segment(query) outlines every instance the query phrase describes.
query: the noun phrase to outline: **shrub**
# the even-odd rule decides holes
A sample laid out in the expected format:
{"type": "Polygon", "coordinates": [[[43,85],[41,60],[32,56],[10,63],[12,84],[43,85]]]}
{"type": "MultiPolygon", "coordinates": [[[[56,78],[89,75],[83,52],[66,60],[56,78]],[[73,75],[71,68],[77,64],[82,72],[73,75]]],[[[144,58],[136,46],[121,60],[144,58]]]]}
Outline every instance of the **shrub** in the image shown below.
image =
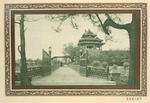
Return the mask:
{"type": "Polygon", "coordinates": [[[128,62],[129,64],[130,60],[131,59],[123,59],[122,62],[128,62]]]}
{"type": "Polygon", "coordinates": [[[92,66],[96,67],[100,66],[100,61],[93,61],[92,66]]]}
{"type": "Polygon", "coordinates": [[[115,63],[113,66],[114,71],[115,70],[119,69],[118,68],[118,67],[115,63]]]}
{"type": "Polygon", "coordinates": [[[107,62],[103,62],[102,65],[105,69],[108,65],[107,62]]]}
{"type": "Polygon", "coordinates": [[[129,63],[127,62],[125,62],[123,63],[124,69],[128,67],[129,67],[129,63]]]}

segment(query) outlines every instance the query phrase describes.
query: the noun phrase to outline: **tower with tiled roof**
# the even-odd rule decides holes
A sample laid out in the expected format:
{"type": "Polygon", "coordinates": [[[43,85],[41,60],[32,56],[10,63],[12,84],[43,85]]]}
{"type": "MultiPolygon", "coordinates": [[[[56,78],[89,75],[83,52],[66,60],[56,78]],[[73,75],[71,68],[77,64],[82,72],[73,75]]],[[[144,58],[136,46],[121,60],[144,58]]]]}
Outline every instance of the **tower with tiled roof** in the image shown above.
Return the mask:
{"type": "Polygon", "coordinates": [[[84,50],[89,49],[97,49],[102,50],[102,45],[106,44],[101,42],[104,40],[99,39],[97,36],[97,35],[90,31],[90,30],[89,28],[87,32],[85,29],[85,32],[82,36],[78,43],[78,46],[84,49],[84,50]]]}

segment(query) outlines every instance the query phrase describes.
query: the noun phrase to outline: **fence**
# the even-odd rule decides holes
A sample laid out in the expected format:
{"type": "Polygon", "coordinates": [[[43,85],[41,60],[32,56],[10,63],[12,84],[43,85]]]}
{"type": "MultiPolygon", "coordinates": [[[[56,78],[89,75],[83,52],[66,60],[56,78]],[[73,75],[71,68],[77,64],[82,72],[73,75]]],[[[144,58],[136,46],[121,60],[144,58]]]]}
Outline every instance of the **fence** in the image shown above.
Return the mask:
{"type": "Polygon", "coordinates": [[[108,74],[107,69],[100,68],[96,67],[89,66],[87,67],[88,75],[89,76],[98,76],[103,78],[107,78],[108,76],[108,74]]]}
{"type": "MultiPolygon", "coordinates": [[[[52,66],[46,65],[44,67],[40,66],[29,67],[27,68],[28,70],[27,69],[28,73],[28,77],[31,78],[39,76],[43,77],[42,76],[50,75],[51,73],[52,72],[53,72],[58,69],[61,65],[61,63],[54,63],[52,66]]],[[[20,71],[16,71],[15,74],[15,81],[20,81],[20,74],[21,76],[20,71]]]]}
{"type": "MultiPolygon", "coordinates": [[[[27,69],[28,73],[28,77],[30,78],[38,76],[42,76],[42,72],[43,74],[42,70],[42,66],[37,66],[33,67],[29,67],[27,68],[28,70],[27,69]]],[[[20,75],[21,77],[20,71],[16,71],[15,74],[15,81],[20,81],[20,75]]]]}
{"type": "Polygon", "coordinates": [[[53,63],[55,64],[51,65],[51,72],[54,72],[56,70],[60,67],[61,67],[61,63],[53,63]]]}

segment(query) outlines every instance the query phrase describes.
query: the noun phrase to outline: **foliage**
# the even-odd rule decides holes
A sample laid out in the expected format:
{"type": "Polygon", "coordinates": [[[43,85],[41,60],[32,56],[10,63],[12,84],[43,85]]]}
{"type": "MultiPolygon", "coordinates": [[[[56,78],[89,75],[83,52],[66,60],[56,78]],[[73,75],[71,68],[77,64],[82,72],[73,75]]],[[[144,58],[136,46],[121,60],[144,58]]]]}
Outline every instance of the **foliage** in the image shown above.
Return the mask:
{"type": "Polygon", "coordinates": [[[123,62],[121,61],[124,59],[129,59],[129,50],[106,50],[108,51],[104,51],[100,52],[102,53],[104,57],[103,60],[108,62],[110,66],[111,65],[116,64],[122,66],[123,62]]]}
{"type": "Polygon", "coordinates": [[[34,61],[36,65],[42,65],[42,60],[38,58],[35,60],[34,61]]]}
{"type": "Polygon", "coordinates": [[[102,65],[105,69],[108,65],[108,63],[107,62],[103,62],[102,65]]]}
{"type": "Polygon", "coordinates": [[[100,61],[93,61],[92,66],[96,67],[100,66],[100,61]]]}
{"type": "Polygon", "coordinates": [[[92,65],[93,60],[94,61],[107,62],[109,66],[113,65],[114,64],[118,64],[116,65],[122,66],[123,64],[122,60],[123,61],[124,60],[128,60],[129,58],[129,50],[111,50],[101,51],[93,50],[89,50],[89,54],[88,52],[89,57],[88,64],[91,65],[92,65]]]}
{"type": "Polygon", "coordinates": [[[31,62],[31,65],[42,65],[42,60],[38,58],[36,59],[28,59],[26,60],[28,64],[29,63],[31,62]]]}
{"type": "Polygon", "coordinates": [[[70,59],[74,59],[74,56],[76,56],[76,54],[79,50],[79,47],[74,46],[73,43],[67,43],[69,44],[64,44],[63,51],[62,53],[65,55],[68,55],[72,58],[70,59]]]}
{"type": "Polygon", "coordinates": [[[27,62],[32,62],[35,61],[31,59],[27,59],[27,62]]]}
{"type": "Polygon", "coordinates": [[[123,59],[122,62],[128,62],[129,64],[130,60],[131,59],[123,59]]]}
{"type": "Polygon", "coordinates": [[[53,61],[52,59],[52,63],[58,63],[62,62],[58,59],[54,59],[53,61]]]}
{"type": "Polygon", "coordinates": [[[128,67],[129,67],[129,63],[127,62],[125,62],[123,63],[124,69],[128,67]]]}

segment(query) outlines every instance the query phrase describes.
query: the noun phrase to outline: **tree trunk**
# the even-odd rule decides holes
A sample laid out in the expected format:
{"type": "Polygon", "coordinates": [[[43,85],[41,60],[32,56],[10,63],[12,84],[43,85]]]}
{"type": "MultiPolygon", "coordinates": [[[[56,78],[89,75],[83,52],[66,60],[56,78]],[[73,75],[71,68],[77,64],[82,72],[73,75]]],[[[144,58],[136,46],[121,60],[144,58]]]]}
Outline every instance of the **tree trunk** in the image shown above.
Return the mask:
{"type": "Polygon", "coordinates": [[[136,14],[133,14],[132,16],[132,20],[130,29],[129,34],[130,48],[130,59],[129,74],[129,79],[128,84],[131,85],[135,85],[136,83],[136,34],[137,36],[136,29],[136,14]]]}
{"type": "Polygon", "coordinates": [[[24,28],[24,14],[21,14],[20,27],[20,31],[21,45],[21,53],[20,51],[21,55],[21,85],[24,86],[29,85],[28,79],[27,66],[26,61],[25,48],[25,41],[24,28]]]}
{"type": "MultiPolygon", "coordinates": [[[[107,26],[111,26],[117,29],[123,29],[127,30],[129,34],[130,50],[130,60],[129,73],[129,77],[128,84],[131,85],[136,85],[136,34],[137,36],[136,29],[136,14],[132,14],[132,22],[127,24],[121,25],[114,22],[109,16],[110,15],[106,15],[108,16],[108,18],[104,23],[104,25],[102,25],[103,27],[105,33],[108,34],[110,33],[106,32],[105,31],[107,30],[106,28],[107,26]]],[[[97,16],[100,22],[100,19],[98,15],[97,16]]]]}

